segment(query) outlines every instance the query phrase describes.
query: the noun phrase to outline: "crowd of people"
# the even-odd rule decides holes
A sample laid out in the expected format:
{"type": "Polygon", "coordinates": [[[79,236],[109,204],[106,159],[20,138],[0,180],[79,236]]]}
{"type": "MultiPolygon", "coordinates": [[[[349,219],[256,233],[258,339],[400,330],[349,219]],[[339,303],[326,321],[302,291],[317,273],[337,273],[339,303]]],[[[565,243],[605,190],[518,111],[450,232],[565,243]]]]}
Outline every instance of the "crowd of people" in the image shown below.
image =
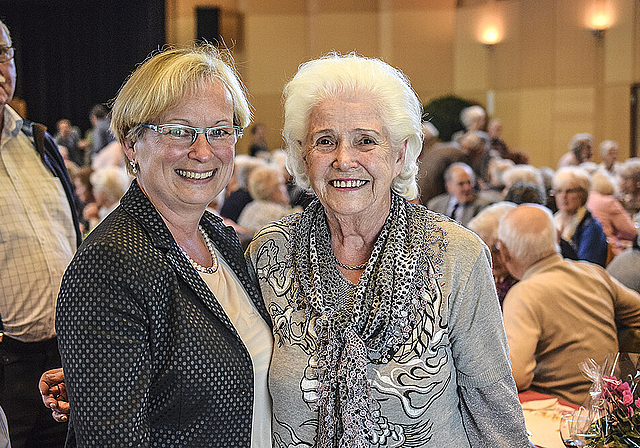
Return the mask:
{"type": "Polygon", "coordinates": [[[602,164],[591,163],[595,142],[590,134],[576,134],[556,170],[531,166],[526,151],[512,150],[502,136],[502,123],[476,105],[460,112],[465,128],[443,143],[433,125],[422,121],[422,106],[407,76],[378,58],[332,54],[304,63],[284,88],[284,149],[269,151],[263,124],[251,126],[251,109],[230,55],[208,44],[162,50],[145,60],[124,83],[109,111],[102,106],[91,109],[93,132],[84,139],[68,120],[60,119],[55,140],[38,125],[22,119],[8,106],[16,79],[9,29],[0,21],[1,149],[7,174],[3,182],[1,230],[8,245],[0,311],[2,374],[0,408],[6,412],[12,447],[72,446],[397,447],[529,447],[518,391],[532,389],[580,404],[587,398],[588,380],[581,377],[576,363],[617,351],[621,330],[640,330],[638,227],[640,223],[640,159],[618,160],[618,145],[608,139],[600,145],[602,164]],[[247,128],[252,137],[250,155],[235,155],[235,145],[247,128]]]}

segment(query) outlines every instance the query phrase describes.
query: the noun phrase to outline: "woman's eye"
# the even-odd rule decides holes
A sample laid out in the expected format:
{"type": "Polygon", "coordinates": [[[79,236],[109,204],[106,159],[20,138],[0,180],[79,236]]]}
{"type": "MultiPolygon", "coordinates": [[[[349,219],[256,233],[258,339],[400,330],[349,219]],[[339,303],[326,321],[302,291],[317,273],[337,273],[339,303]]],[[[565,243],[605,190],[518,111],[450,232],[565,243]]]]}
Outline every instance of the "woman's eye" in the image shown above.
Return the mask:
{"type": "Polygon", "coordinates": [[[369,137],[362,137],[357,143],[357,144],[359,148],[369,150],[367,149],[372,149],[377,143],[375,140],[369,137]]]}
{"type": "Polygon", "coordinates": [[[187,135],[188,134],[186,130],[181,128],[169,128],[164,132],[168,135],[172,137],[183,137],[187,135]]]}
{"type": "Polygon", "coordinates": [[[315,149],[322,151],[331,151],[336,146],[333,140],[329,138],[325,137],[322,137],[317,139],[313,146],[314,146],[315,149]]]}

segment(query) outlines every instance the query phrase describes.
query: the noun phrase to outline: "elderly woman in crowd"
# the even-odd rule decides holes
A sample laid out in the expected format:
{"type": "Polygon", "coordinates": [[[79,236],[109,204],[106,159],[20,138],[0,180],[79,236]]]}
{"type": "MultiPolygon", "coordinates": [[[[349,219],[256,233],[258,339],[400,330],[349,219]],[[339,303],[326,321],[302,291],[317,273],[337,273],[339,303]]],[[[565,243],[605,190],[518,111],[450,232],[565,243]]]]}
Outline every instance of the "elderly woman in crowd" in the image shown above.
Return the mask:
{"type": "Polygon", "coordinates": [[[83,217],[89,224],[89,230],[93,230],[107,215],[116,208],[121,198],[127,190],[130,180],[125,170],[114,166],[100,169],[91,173],[90,178],[94,198],[94,202],[88,203],[83,210],[83,217]]]}
{"type": "Polygon", "coordinates": [[[632,158],[624,162],[618,171],[621,197],[621,201],[623,205],[633,218],[636,224],[640,226],[640,158],[632,158]]]}
{"type": "MultiPolygon", "coordinates": [[[[246,268],[236,234],[218,219],[204,210],[226,185],[233,169],[234,145],[250,119],[250,110],[241,84],[232,67],[213,46],[173,49],[157,54],[138,67],[119,92],[113,107],[112,126],[136,178],[118,206],[87,238],[72,261],[64,277],[58,302],[56,325],[71,410],[70,420],[78,446],[201,446],[270,447],[270,400],[267,388],[267,374],[272,342],[266,311],[246,268]]],[[[57,393],[47,389],[45,376],[44,395],[57,393]]]]}
{"type": "Polygon", "coordinates": [[[495,283],[499,301],[501,306],[508,291],[518,281],[512,277],[504,264],[500,255],[497,243],[497,235],[498,225],[501,218],[512,209],[516,208],[516,204],[504,201],[493,204],[484,209],[468,223],[467,227],[478,235],[485,243],[490,248],[492,261],[492,272],[495,283]]]}
{"type": "Polygon", "coordinates": [[[625,249],[630,247],[637,235],[637,231],[633,222],[630,216],[624,209],[620,203],[614,196],[615,188],[613,183],[609,176],[603,172],[596,172],[591,178],[591,190],[589,194],[586,206],[596,220],[600,223],[607,238],[613,256],[617,256],[625,249]]]}
{"type": "Polygon", "coordinates": [[[562,238],[569,242],[576,252],[578,259],[592,262],[604,267],[607,260],[607,240],[601,225],[591,214],[585,206],[587,202],[590,189],[590,180],[588,174],[579,167],[566,167],[558,170],[553,179],[554,196],[558,210],[554,215],[554,221],[558,232],[562,238]]]}
{"type": "Polygon", "coordinates": [[[569,143],[568,147],[569,151],[560,158],[557,168],[559,169],[564,167],[573,166],[577,166],[590,160],[593,155],[594,147],[594,140],[592,135],[588,133],[578,133],[573,136],[569,143]]]}
{"type": "Polygon", "coordinates": [[[611,175],[616,175],[620,165],[618,161],[618,151],[619,147],[617,142],[610,140],[604,140],[599,146],[599,150],[602,161],[598,167],[611,175]]]}
{"type": "Polygon", "coordinates": [[[257,273],[262,293],[273,322],[275,339],[270,372],[270,390],[273,400],[273,446],[360,447],[465,446],[528,447],[522,415],[510,369],[500,310],[491,276],[489,251],[475,235],[446,218],[406,201],[416,196],[416,160],[421,148],[421,105],[404,74],[379,60],[354,56],[332,55],[303,64],[284,90],[285,114],[284,135],[289,164],[299,184],[312,187],[318,198],[303,211],[268,226],[256,235],[248,250],[249,264],[257,273]]]}
{"type": "Polygon", "coordinates": [[[275,221],[291,213],[301,211],[301,208],[292,209],[289,204],[290,200],[284,175],[279,167],[275,165],[269,164],[254,169],[249,176],[248,185],[249,194],[255,199],[245,206],[238,220],[238,224],[246,229],[251,233],[255,233],[271,221],[275,221]]]}

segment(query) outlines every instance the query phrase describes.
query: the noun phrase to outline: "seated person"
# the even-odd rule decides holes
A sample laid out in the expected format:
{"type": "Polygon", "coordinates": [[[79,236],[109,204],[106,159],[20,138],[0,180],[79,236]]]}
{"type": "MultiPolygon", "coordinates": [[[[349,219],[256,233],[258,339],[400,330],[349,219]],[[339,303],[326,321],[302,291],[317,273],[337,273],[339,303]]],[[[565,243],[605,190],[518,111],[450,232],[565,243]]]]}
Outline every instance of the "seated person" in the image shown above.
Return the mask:
{"type": "Polygon", "coordinates": [[[264,160],[245,155],[238,155],[235,159],[234,169],[232,175],[226,188],[226,197],[220,209],[220,215],[237,223],[241,213],[245,206],[253,200],[247,188],[248,178],[253,169],[266,163],[264,160]]]}
{"type": "Polygon", "coordinates": [[[278,220],[284,216],[294,212],[302,211],[302,208],[291,208],[289,204],[290,199],[288,193],[284,176],[280,168],[274,165],[269,164],[255,168],[250,174],[248,182],[248,190],[254,200],[246,206],[244,208],[238,219],[238,224],[250,232],[255,233],[270,222],[278,220]]]}
{"type": "MultiPolygon", "coordinates": [[[[534,204],[545,205],[547,201],[545,192],[540,185],[534,182],[522,181],[516,181],[508,190],[504,199],[517,205],[524,204],[534,204]]],[[[573,260],[579,260],[576,252],[570,243],[562,238],[560,238],[559,241],[560,253],[563,258],[567,258],[573,260]]]]}
{"type": "Polygon", "coordinates": [[[447,193],[436,196],[427,203],[427,208],[435,212],[446,215],[459,222],[464,226],[485,207],[490,204],[474,190],[476,183],[475,174],[467,164],[457,162],[449,166],[445,172],[444,176],[447,193]]]}
{"type": "Polygon", "coordinates": [[[630,247],[637,234],[634,222],[618,200],[613,195],[615,191],[614,185],[609,176],[603,172],[597,172],[591,176],[591,188],[586,205],[587,209],[591,212],[592,216],[601,224],[604,232],[611,247],[611,251],[614,257],[618,255],[625,249],[630,247]]]}
{"type": "Polygon", "coordinates": [[[613,259],[607,267],[607,272],[626,286],[640,293],[640,249],[639,242],[640,236],[633,240],[633,244],[632,247],[624,251],[619,255],[613,259]]]}
{"type": "Polygon", "coordinates": [[[586,205],[591,183],[588,174],[579,167],[566,167],[558,170],[555,174],[553,182],[555,200],[558,210],[554,216],[554,222],[557,230],[561,237],[570,243],[576,252],[580,260],[586,260],[604,267],[607,260],[607,239],[601,225],[591,214],[584,205],[586,205]]]}
{"type": "Polygon", "coordinates": [[[613,278],[601,267],[591,263],[563,259],[558,253],[557,236],[552,216],[548,209],[537,205],[520,205],[502,218],[498,228],[499,249],[504,262],[512,276],[520,280],[507,293],[503,306],[503,317],[511,358],[513,375],[519,390],[531,389],[559,397],[580,405],[587,397],[591,382],[581,374],[578,364],[591,357],[601,365],[607,353],[618,351],[617,324],[631,328],[640,328],[640,294],[627,288],[613,278]]]}
{"type": "Polygon", "coordinates": [[[497,242],[497,232],[499,221],[505,214],[517,206],[510,202],[499,202],[489,206],[484,209],[468,223],[468,228],[477,234],[485,243],[490,248],[492,261],[492,271],[500,304],[502,306],[505,297],[510,288],[518,281],[510,275],[503,262],[496,244],[497,242]]]}

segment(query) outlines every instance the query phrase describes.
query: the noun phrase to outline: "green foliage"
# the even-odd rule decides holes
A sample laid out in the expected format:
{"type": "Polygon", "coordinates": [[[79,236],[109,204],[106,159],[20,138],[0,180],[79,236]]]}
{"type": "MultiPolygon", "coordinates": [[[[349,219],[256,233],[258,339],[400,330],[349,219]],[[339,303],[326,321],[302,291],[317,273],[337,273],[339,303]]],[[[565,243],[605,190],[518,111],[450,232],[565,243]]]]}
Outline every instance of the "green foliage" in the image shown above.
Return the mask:
{"type": "Polygon", "coordinates": [[[456,132],[465,129],[460,120],[460,113],[464,108],[477,104],[454,95],[448,95],[433,99],[423,107],[423,120],[431,122],[439,131],[439,138],[442,142],[451,140],[451,136],[456,132]]]}

